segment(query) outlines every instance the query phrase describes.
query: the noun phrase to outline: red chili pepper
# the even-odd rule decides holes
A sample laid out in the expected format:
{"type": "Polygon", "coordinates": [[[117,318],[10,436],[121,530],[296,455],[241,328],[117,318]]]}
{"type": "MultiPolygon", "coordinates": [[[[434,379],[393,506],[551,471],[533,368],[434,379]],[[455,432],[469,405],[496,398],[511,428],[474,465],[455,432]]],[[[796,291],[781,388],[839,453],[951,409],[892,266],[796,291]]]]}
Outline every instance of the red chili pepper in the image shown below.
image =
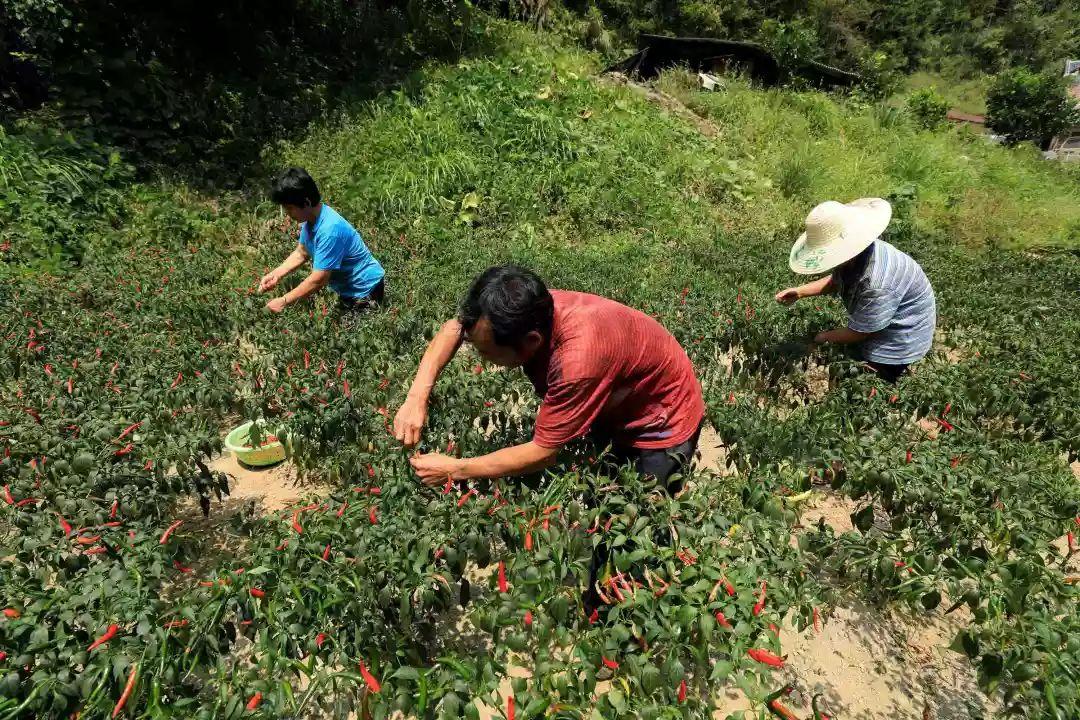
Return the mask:
{"type": "Polygon", "coordinates": [[[777,698],[769,701],[768,706],[773,713],[784,720],[800,720],[792,711],[782,704],[783,703],[777,698]]]}
{"type": "Polygon", "coordinates": [[[912,460],[913,456],[913,451],[909,448],[906,453],[905,464],[910,464],[912,460]]]}
{"type": "Polygon", "coordinates": [[[9,619],[17,619],[21,617],[21,613],[19,610],[12,608],[5,608],[2,612],[5,617],[9,619]]]}
{"type": "Polygon", "coordinates": [[[107,629],[105,633],[98,638],[87,648],[87,652],[91,652],[97,648],[107,643],[114,638],[120,627],[116,624],[112,624],[107,629]]]}
{"type": "Polygon", "coordinates": [[[164,532],[160,537],[159,544],[165,544],[168,540],[170,536],[184,521],[182,520],[178,520],[170,525],[164,532]]]}
{"type": "Polygon", "coordinates": [[[746,651],[750,658],[760,663],[779,668],[784,665],[784,659],[774,654],[767,650],[761,649],[750,649],[746,651]]]}
{"type": "Polygon", "coordinates": [[[129,675],[125,688],[113,710],[111,717],[115,718],[119,716],[131,695],[134,688],[138,672],[138,664],[134,664],[129,675]]]}
{"type": "Polygon", "coordinates": [[[171,385],[169,389],[175,389],[183,380],[182,371],[177,374],[175,379],[171,385]]]}
{"type": "Polygon", "coordinates": [[[735,589],[731,582],[724,576],[721,580],[726,593],[733,598],[736,594],[735,589]]]}
{"type": "Polygon", "coordinates": [[[73,382],[72,378],[68,378],[66,382],[66,388],[69,395],[73,395],[73,382]]]}
{"type": "Polygon", "coordinates": [[[686,679],[682,679],[679,686],[678,693],[678,701],[680,704],[685,702],[687,695],[687,684],[685,680],[686,679]]]}
{"type": "Polygon", "coordinates": [[[57,516],[59,520],[61,527],[64,532],[66,537],[72,535],[72,526],[57,512],[57,516]]]}
{"type": "Polygon", "coordinates": [[[717,611],[715,614],[716,622],[722,627],[726,629],[733,629],[733,627],[722,611],[717,611]]]}
{"type": "Polygon", "coordinates": [[[109,515],[110,519],[115,518],[118,511],[118,500],[114,500],[114,501],[111,507],[109,515]]]}
{"type": "Polygon", "coordinates": [[[870,399],[874,398],[877,394],[877,389],[876,387],[872,387],[869,393],[869,397],[870,399]]]}
{"type": "Polygon", "coordinates": [[[261,598],[265,597],[266,593],[262,589],[256,588],[251,588],[249,591],[250,595],[256,598],[261,598]]]}
{"type": "Polygon", "coordinates": [[[280,551],[284,550],[288,545],[289,540],[285,540],[275,548],[275,550],[280,551]]]}
{"type": "Polygon", "coordinates": [[[148,471],[152,470],[153,466],[153,461],[154,460],[148,459],[144,465],[143,469],[144,471],[148,471]]]}
{"type": "Polygon", "coordinates": [[[205,587],[212,587],[216,584],[215,583],[211,581],[199,581],[198,585],[205,587]]]}
{"type": "Polygon", "coordinates": [[[945,432],[949,431],[954,430],[954,426],[947,421],[943,418],[938,418],[937,421],[938,423],[945,432]]]}
{"type": "Polygon", "coordinates": [[[594,608],[588,619],[589,624],[592,625],[596,623],[599,619],[599,613],[597,608],[594,608]]]}
{"type": "Polygon", "coordinates": [[[84,545],[93,545],[97,543],[100,539],[100,535],[89,537],[76,537],[76,543],[84,545]]]}
{"type": "Polygon", "coordinates": [[[606,657],[607,656],[602,656],[602,664],[606,667],[613,670],[618,669],[619,663],[606,657]]]}
{"type": "Polygon", "coordinates": [[[15,503],[15,507],[18,508],[35,503],[36,503],[41,499],[37,498],[31,497],[30,498],[26,498],[15,503]]]}
{"type": "Polygon", "coordinates": [[[88,555],[95,555],[102,554],[108,551],[104,547],[96,546],[87,549],[83,551],[83,554],[88,555]]]}
{"type": "Polygon", "coordinates": [[[507,699],[507,720],[515,720],[515,702],[513,696],[509,696],[507,699]]]}
{"type": "Polygon", "coordinates": [[[53,367],[51,364],[47,363],[44,366],[44,372],[50,377],[53,373],[53,367]]]}
{"type": "Polygon", "coordinates": [[[358,664],[361,675],[368,689],[373,693],[379,693],[381,689],[381,686],[377,679],[371,674],[365,666],[361,659],[358,664]]]}
{"type": "Polygon", "coordinates": [[[889,403],[894,403],[898,401],[898,395],[895,394],[889,397],[889,403]]]}
{"type": "Polygon", "coordinates": [[[316,640],[315,640],[317,648],[321,648],[325,641],[327,637],[325,633],[317,633],[316,640]]]}
{"type": "Polygon", "coordinates": [[[341,518],[347,509],[349,505],[348,500],[342,502],[342,504],[336,513],[336,518],[341,518]]]}
{"type": "Polygon", "coordinates": [[[1075,551],[1075,540],[1073,532],[1069,531],[1067,534],[1067,541],[1068,549],[1070,554],[1075,551]]]}
{"type": "Polygon", "coordinates": [[[765,607],[766,599],[766,582],[763,580],[761,587],[759,599],[753,608],[753,614],[755,617],[759,615],[765,607]]]}
{"type": "Polygon", "coordinates": [[[180,573],[185,574],[191,573],[194,570],[190,567],[183,566],[178,560],[174,560],[173,564],[175,569],[179,571],[180,573]]]}
{"type": "Polygon", "coordinates": [[[376,507],[375,505],[372,505],[369,510],[369,520],[372,525],[377,524],[376,507]]]}
{"type": "Polygon", "coordinates": [[[816,633],[820,633],[821,629],[819,611],[815,605],[812,612],[813,620],[813,626],[816,633]]]}
{"type": "Polygon", "coordinates": [[[943,416],[948,414],[950,412],[952,405],[951,407],[951,402],[947,402],[942,414],[943,416]]]}
{"type": "Polygon", "coordinates": [[[476,492],[471,487],[467,492],[463,494],[457,502],[457,507],[460,508],[464,506],[472,495],[476,492]]]}
{"type": "Polygon", "coordinates": [[[142,426],[142,422],[138,422],[129,426],[123,430],[117,438],[117,440],[122,439],[135,430],[142,426]]]}
{"type": "Polygon", "coordinates": [[[527,531],[525,535],[524,546],[526,551],[531,551],[533,547],[533,537],[531,531],[527,531]]]}
{"type": "Polygon", "coordinates": [[[15,501],[11,493],[8,485],[3,485],[4,499],[7,505],[14,505],[15,501]]]}
{"type": "Polygon", "coordinates": [[[114,456],[119,457],[129,454],[133,451],[133,444],[129,442],[126,446],[114,452],[114,456]]]}
{"type": "Polygon", "coordinates": [[[189,620],[183,619],[185,620],[176,620],[167,622],[162,626],[166,629],[172,629],[185,627],[189,624],[189,620]]]}
{"type": "Polygon", "coordinates": [[[297,510],[293,515],[291,526],[298,534],[303,534],[303,529],[299,522],[298,518],[300,510],[297,510]]]}
{"type": "Polygon", "coordinates": [[[605,524],[603,530],[605,533],[609,532],[611,527],[613,523],[614,517],[609,517],[608,521],[605,524]]]}
{"type": "Polygon", "coordinates": [[[322,561],[328,561],[330,556],[331,548],[331,544],[327,544],[324,549],[322,556],[322,561]]]}
{"type": "Polygon", "coordinates": [[[524,624],[527,629],[530,628],[533,622],[533,615],[531,610],[527,610],[524,617],[524,624]]]}
{"type": "Polygon", "coordinates": [[[498,588],[500,593],[508,593],[508,584],[506,574],[505,563],[501,559],[498,566],[498,588]]]}
{"type": "Polygon", "coordinates": [[[349,383],[347,379],[343,380],[343,395],[347,398],[351,398],[351,391],[349,383]]]}
{"type": "Polygon", "coordinates": [[[262,700],[262,692],[256,692],[250,699],[246,705],[246,710],[252,711],[256,710],[260,704],[262,700]]]}
{"type": "Polygon", "coordinates": [[[773,634],[778,635],[780,631],[778,626],[774,623],[770,623],[769,625],[769,629],[773,634]]]}

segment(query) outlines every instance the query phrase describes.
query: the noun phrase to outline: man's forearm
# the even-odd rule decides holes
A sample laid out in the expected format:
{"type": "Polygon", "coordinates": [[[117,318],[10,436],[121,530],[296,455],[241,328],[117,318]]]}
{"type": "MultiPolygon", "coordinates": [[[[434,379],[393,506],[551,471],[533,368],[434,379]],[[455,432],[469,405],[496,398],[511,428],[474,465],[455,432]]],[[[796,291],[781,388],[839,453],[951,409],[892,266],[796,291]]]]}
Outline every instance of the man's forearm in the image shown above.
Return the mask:
{"type": "Polygon", "coordinates": [[[870,333],[865,333],[854,331],[848,328],[840,328],[832,330],[826,331],[817,334],[814,338],[814,343],[820,343],[848,344],[860,342],[869,337],[870,333]]]}
{"type": "Polygon", "coordinates": [[[436,381],[441,372],[454,356],[463,341],[462,328],[459,322],[455,319],[444,323],[429,345],[423,356],[408,394],[410,400],[426,404],[436,381]]]}
{"type": "Polygon", "coordinates": [[[800,298],[809,297],[831,293],[834,289],[831,273],[824,277],[796,288],[800,298]]]}
{"type": "Polygon", "coordinates": [[[506,448],[478,457],[462,459],[462,471],[456,474],[461,479],[490,479],[527,474],[540,471],[550,466],[556,460],[559,450],[542,447],[532,442],[506,448]]]}
{"type": "Polygon", "coordinates": [[[328,284],[325,279],[312,276],[308,276],[298,286],[291,290],[283,296],[288,304],[291,305],[319,291],[328,284]]]}
{"type": "Polygon", "coordinates": [[[299,250],[295,250],[278,266],[277,271],[281,277],[284,277],[303,265],[307,260],[306,254],[299,250]]]}

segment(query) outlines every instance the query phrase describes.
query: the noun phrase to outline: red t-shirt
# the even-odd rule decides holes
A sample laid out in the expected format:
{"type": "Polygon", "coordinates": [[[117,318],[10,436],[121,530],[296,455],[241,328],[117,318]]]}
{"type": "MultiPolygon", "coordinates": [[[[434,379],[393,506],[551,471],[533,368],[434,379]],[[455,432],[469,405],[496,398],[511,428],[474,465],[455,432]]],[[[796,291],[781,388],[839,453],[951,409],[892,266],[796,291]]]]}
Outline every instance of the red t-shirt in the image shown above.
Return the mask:
{"type": "Polygon", "coordinates": [[[594,429],[620,445],[643,449],[666,449],[690,440],[703,421],[705,409],[701,387],[688,356],[673,336],[652,317],[611,300],[585,293],[553,290],[554,320],[551,342],[523,367],[543,401],[535,424],[534,443],[546,448],[560,447],[594,429]]]}

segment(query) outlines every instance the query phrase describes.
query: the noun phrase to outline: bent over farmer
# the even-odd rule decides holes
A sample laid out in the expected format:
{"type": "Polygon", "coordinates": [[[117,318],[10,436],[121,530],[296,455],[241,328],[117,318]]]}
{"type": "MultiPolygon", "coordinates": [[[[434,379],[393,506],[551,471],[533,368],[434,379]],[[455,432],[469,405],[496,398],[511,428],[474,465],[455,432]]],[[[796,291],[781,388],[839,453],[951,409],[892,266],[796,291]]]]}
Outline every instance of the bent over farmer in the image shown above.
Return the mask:
{"type": "Polygon", "coordinates": [[[305,169],[293,167],[286,170],[275,180],[271,194],[273,201],[281,205],[290,218],[301,224],[297,247],[281,264],[262,278],[259,287],[263,293],[275,288],[283,278],[311,260],[313,270],[299,285],[286,293],[267,302],[265,308],[277,313],[328,286],[337,293],[342,311],[363,310],[384,300],[384,270],[372,254],[355,228],[333,209],[322,202],[319,188],[305,169]]]}
{"type": "Polygon", "coordinates": [[[462,342],[470,342],[484,359],[502,367],[521,367],[542,398],[532,441],[478,457],[457,458],[435,453],[416,456],[410,461],[419,477],[428,486],[440,486],[448,479],[496,478],[537,472],[554,463],[562,446],[589,433],[606,443],[610,441],[619,462],[633,462],[641,473],[652,475],[666,485],[672,475],[681,471],[695,453],[704,414],[702,390],[687,355],[672,335],[650,316],[608,299],[579,292],[550,290],[534,272],[511,265],[491,267],[476,278],[461,303],[457,318],[445,322],[425,352],[407,398],[394,419],[395,436],[410,447],[418,442],[427,417],[429,397],[442,369],[449,363],[462,342]]]}
{"type": "Polygon", "coordinates": [[[931,348],[936,324],[936,300],[930,282],[919,264],[908,255],[880,238],[891,220],[891,206],[883,199],[865,198],[846,204],[828,201],[816,206],[806,218],[806,230],[793,246],[789,259],[790,268],[796,273],[807,275],[830,273],[810,283],[785,289],[776,294],[777,301],[788,306],[802,298],[835,293],[842,299],[849,316],[847,326],[819,333],[812,339],[814,343],[855,344],[862,361],[885,381],[894,383],[907,372],[910,365],[925,356],[931,348]]]}

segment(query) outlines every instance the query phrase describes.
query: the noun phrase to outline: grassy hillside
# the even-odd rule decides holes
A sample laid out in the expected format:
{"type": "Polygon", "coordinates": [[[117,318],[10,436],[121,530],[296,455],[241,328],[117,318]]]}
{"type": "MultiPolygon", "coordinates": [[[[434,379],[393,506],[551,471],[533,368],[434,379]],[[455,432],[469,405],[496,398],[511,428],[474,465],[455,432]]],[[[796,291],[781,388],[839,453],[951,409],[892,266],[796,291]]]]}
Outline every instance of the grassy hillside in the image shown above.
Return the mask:
{"type": "MultiPolygon", "coordinates": [[[[850,591],[924,610],[964,599],[973,619],[957,646],[1020,717],[1076,716],[1080,699],[1071,675],[1080,657],[1077,589],[1052,542],[1074,526],[1080,495],[1062,458],[1079,455],[1080,211],[1076,172],[956,131],[915,131],[898,111],[815,94],[756,90],[732,78],[723,93],[701,94],[676,73],[659,85],[707,121],[705,129],[629,87],[596,76],[599,58],[511,24],[490,22],[486,55],[424,69],[396,91],[351,107],[262,152],[265,165],[302,164],[320,181],[326,201],[355,223],[389,272],[390,308],[343,329],[327,297],[271,317],[252,283],[294,247],[295,231],[265,199],[264,178],[249,178],[244,193],[208,195],[167,180],[137,183],[118,155],[26,135],[8,145],[42,161],[34,172],[0,174],[0,200],[6,242],[0,282],[0,443],[0,482],[20,504],[0,504],[0,605],[13,611],[0,620],[0,711],[7,717],[106,717],[131,677],[130,713],[235,718],[258,692],[252,717],[347,715],[370,680],[352,671],[361,659],[382,681],[365,702],[376,718],[398,709],[456,718],[461,705],[507,706],[497,689],[514,651],[534,660],[535,678],[513,681],[520,716],[589,717],[602,658],[617,658],[622,691],[605,694],[598,712],[610,718],[707,717],[719,687],[736,686],[761,701],[785,680],[747,657],[748,648],[784,649],[767,624],[790,614],[804,629],[850,591]],[[647,484],[629,476],[595,508],[581,508],[580,494],[595,481],[585,448],[576,449],[542,486],[503,484],[510,507],[496,508],[488,487],[480,498],[419,492],[402,449],[387,437],[385,415],[401,402],[423,344],[478,270],[505,259],[532,265],[554,286],[603,293],[653,313],[684,343],[699,369],[711,423],[730,446],[731,477],[702,477],[679,499],[658,501],[647,484]],[[834,301],[780,308],[772,293],[793,281],[785,259],[806,211],[821,199],[888,196],[896,209],[889,238],[924,263],[937,292],[942,341],[912,377],[889,389],[831,349],[814,359],[786,357],[776,343],[843,320],[834,301]],[[221,428],[238,416],[271,418],[291,432],[293,462],[314,481],[310,508],[281,516],[239,512],[220,537],[186,525],[165,537],[185,495],[218,505],[223,480],[203,467],[221,448],[221,428]],[[593,625],[561,580],[581,577],[602,514],[621,569],[640,577],[643,564],[672,581],[671,594],[640,592],[593,625]],[[811,488],[857,500],[856,533],[801,527],[783,495],[811,488]],[[465,619],[492,650],[461,647],[444,612],[457,601],[463,571],[504,561],[510,589],[476,581],[465,619]],[[701,560],[693,564],[652,538],[670,526],[701,560]],[[518,520],[562,504],[549,529],[518,520]],[[57,519],[94,529],[98,539],[73,540],[57,519]],[[91,654],[86,648],[114,622],[120,635],[91,654]],[[811,369],[830,377],[828,392],[809,388],[811,369]],[[55,248],[65,242],[80,249],[75,267],[55,248]],[[711,622],[718,610],[734,619],[730,634],[711,622]],[[765,614],[751,611],[765,582],[769,592],[765,614]],[[733,582],[733,594],[714,595],[721,576],[733,582]]],[[[476,370],[472,361],[452,364],[432,411],[427,442],[473,455],[530,435],[511,410],[532,392],[519,374],[476,370]]]]}

